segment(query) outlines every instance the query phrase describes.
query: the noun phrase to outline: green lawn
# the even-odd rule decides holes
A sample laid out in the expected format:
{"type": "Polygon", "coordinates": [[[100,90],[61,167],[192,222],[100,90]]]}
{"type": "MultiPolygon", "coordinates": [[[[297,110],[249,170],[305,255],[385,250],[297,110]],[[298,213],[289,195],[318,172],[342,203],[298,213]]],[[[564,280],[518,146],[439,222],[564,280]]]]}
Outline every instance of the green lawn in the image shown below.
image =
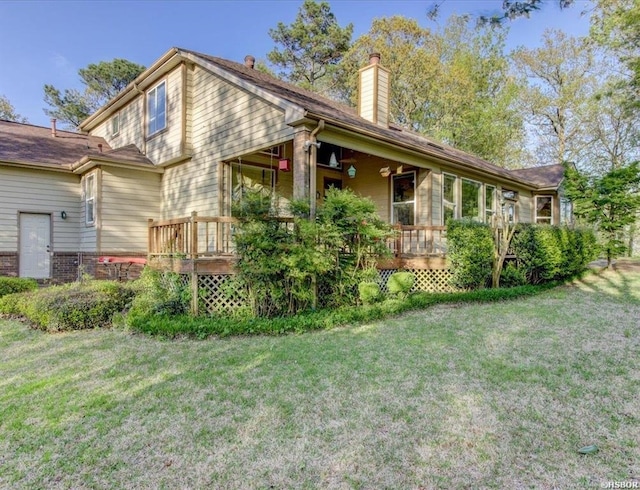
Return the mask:
{"type": "Polygon", "coordinates": [[[483,305],[440,306],[377,323],[295,336],[166,341],[116,330],[48,334],[30,329],[15,321],[0,320],[0,488],[573,488],[640,479],[640,272],[607,272],[523,300],[483,305]],[[581,455],[576,450],[592,443],[600,447],[598,454],[581,455]]]}

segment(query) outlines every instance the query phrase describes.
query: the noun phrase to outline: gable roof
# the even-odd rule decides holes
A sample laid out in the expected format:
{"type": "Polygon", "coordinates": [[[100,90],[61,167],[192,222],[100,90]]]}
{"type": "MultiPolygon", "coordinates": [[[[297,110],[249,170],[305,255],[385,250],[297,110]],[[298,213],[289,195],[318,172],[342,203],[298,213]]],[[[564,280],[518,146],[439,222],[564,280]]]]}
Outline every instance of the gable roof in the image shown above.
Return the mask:
{"type": "Polygon", "coordinates": [[[329,121],[334,124],[363,133],[367,133],[387,142],[416,150],[426,155],[464,166],[469,169],[491,174],[510,180],[514,180],[531,187],[538,187],[537,181],[544,181],[546,186],[560,185],[561,177],[558,181],[555,171],[544,180],[543,175],[546,167],[538,167],[538,172],[531,181],[529,173],[517,173],[491,163],[485,160],[442,143],[434,141],[423,135],[392,124],[387,128],[373,123],[359,116],[354,108],[283,81],[268,74],[236,62],[185,49],[178,48],[179,52],[190,54],[214,65],[287,101],[300,106],[311,116],[329,121]]]}
{"type": "Polygon", "coordinates": [[[20,164],[38,165],[62,169],[66,168],[90,152],[100,152],[98,145],[102,145],[103,151],[111,149],[103,138],[60,130],[56,130],[56,137],[52,136],[52,128],[8,121],[0,120],[0,162],[20,164]]]}
{"type": "Polygon", "coordinates": [[[540,188],[549,189],[556,189],[561,183],[564,178],[564,167],[560,164],[556,164],[540,167],[535,167],[523,169],[512,170],[510,173],[528,180],[540,188]]]}

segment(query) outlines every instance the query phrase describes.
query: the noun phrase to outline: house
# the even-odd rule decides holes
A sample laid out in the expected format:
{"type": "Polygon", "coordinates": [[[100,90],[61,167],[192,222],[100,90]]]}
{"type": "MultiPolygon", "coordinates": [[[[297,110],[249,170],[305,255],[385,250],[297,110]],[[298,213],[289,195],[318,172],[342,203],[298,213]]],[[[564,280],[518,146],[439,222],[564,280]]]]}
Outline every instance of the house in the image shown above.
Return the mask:
{"type": "Polygon", "coordinates": [[[559,193],[563,167],[553,166],[511,171],[392,124],[389,119],[389,90],[391,73],[382,65],[379,55],[372,55],[369,64],[361,70],[358,107],[353,109],[284,82],[254,69],[254,59],[248,55],[242,64],[175,47],[155,62],[122,92],[81,124],[79,134],[6,122],[0,122],[0,274],[67,280],[74,278],[80,265],[93,274],[101,273],[95,259],[103,255],[149,256],[173,260],[171,267],[182,273],[219,275],[233,272],[231,204],[246,187],[273,193],[282,210],[291,198],[309,199],[313,211],[329,187],[348,187],[373,199],[381,216],[399,229],[399,238],[392,245],[397,260],[387,268],[444,269],[444,225],[449,217],[468,217],[484,222],[497,213],[506,213],[512,221],[558,224],[566,218],[567,209],[559,193]]]}

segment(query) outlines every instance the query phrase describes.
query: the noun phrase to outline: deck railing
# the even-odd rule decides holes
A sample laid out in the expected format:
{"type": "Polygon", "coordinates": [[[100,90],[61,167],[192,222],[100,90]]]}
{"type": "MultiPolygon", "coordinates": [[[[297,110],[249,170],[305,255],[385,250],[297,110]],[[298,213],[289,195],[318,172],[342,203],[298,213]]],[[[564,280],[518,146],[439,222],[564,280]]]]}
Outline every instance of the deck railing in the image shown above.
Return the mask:
{"type": "MultiPolygon", "coordinates": [[[[189,217],[165,220],[148,220],[148,250],[150,255],[158,257],[166,256],[179,257],[193,259],[205,257],[224,256],[233,256],[235,251],[233,241],[234,226],[238,221],[232,217],[200,217],[195,212],[189,217]]],[[[444,256],[446,249],[445,226],[417,226],[395,225],[396,235],[386,243],[395,257],[415,257],[436,255],[444,256]]],[[[292,226],[292,218],[280,218],[284,226],[292,226]]]]}

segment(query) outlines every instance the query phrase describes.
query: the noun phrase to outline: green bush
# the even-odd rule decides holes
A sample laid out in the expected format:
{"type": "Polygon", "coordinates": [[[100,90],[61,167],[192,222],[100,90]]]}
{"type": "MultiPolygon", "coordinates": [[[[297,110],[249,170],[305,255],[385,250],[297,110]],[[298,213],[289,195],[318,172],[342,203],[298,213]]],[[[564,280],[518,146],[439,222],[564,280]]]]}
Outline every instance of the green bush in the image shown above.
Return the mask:
{"type": "Polygon", "coordinates": [[[360,299],[363,304],[372,304],[380,300],[382,297],[380,285],[376,282],[365,281],[358,284],[358,288],[359,294],[360,299]]]}
{"type": "Polygon", "coordinates": [[[387,284],[387,288],[390,294],[401,298],[406,297],[411,290],[415,282],[415,275],[410,272],[402,272],[394,272],[389,278],[387,284]]]}
{"type": "Polygon", "coordinates": [[[526,274],[516,266],[517,265],[509,261],[501,272],[500,283],[500,287],[504,287],[506,288],[520,286],[527,284],[526,274]]]}
{"type": "Polygon", "coordinates": [[[528,283],[535,284],[563,279],[575,276],[584,270],[589,262],[596,258],[598,251],[595,234],[591,230],[581,229],[570,229],[566,227],[529,224],[520,224],[512,241],[512,248],[516,257],[517,268],[526,278],[528,283]]]}
{"type": "Polygon", "coordinates": [[[38,328],[48,331],[58,331],[84,329],[109,326],[115,314],[123,311],[129,304],[134,294],[133,289],[122,283],[107,281],[91,281],[82,283],[74,283],[61,286],[53,286],[35,291],[7,296],[0,300],[0,312],[23,316],[38,328]]]}
{"type": "Polygon", "coordinates": [[[190,309],[191,297],[191,291],[188,282],[184,282],[179,274],[171,272],[161,272],[145,266],[139,279],[133,282],[131,286],[135,292],[135,297],[127,315],[145,318],[154,315],[179,315],[187,313],[190,309]]]}
{"type": "Polygon", "coordinates": [[[34,290],[38,288],[37,280],[29,278],[0,277],[0,298],[6,295],[34,290]]]}
{"type": "Polygon", "coordinates": [[[460,220],[448,220],[447,225],[447,258],[449,262],[452,274],[451,284],[457,288],[464,289],[476,289],[485,287],[490,283],[493,263],[494,243],[491,229],[488,225],[466,219],[460,220]]]}

